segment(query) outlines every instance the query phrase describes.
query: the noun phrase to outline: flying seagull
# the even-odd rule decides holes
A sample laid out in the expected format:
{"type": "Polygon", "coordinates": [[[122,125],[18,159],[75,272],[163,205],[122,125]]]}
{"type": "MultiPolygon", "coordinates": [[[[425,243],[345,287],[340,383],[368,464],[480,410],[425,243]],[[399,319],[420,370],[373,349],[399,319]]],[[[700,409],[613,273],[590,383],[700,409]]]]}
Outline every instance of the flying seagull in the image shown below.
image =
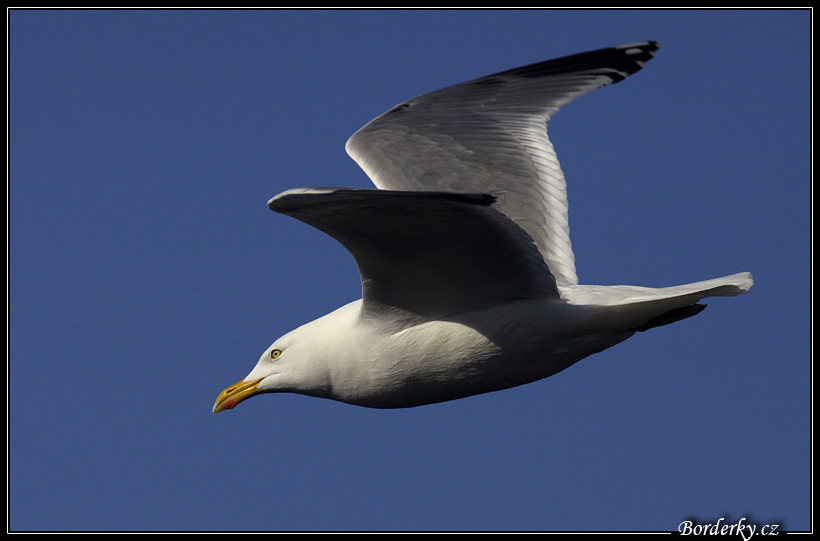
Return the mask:
{"type": "Polygon", "coordinates": [[[362,297],[275,340],[245,379],[219,393],[212,413],[232,408],[247,398],[264,393],[291,392],[374,408],[414,407],[510,388],[554,375],[582,359],[624,341],[633,334],[696,315],[706,306],[697,302],[708,296],[732,296],[747,292],[753,284],[750,272],[675,287],[595,286],[579,285],[569,235],[566,181],[547,135],[547,121],[564,105],[589,91],[621,81],[640,70],[658,48],[656,41],[646,41],[577,54],[513,69],[428,93],[399,104],[365,125],[346,142],[347,153],[363,168],[378,189],[306,188],[287,190],[267,202],[270,209],[305,222],[336,239],[353,255],[361,275],[362,297]]]}

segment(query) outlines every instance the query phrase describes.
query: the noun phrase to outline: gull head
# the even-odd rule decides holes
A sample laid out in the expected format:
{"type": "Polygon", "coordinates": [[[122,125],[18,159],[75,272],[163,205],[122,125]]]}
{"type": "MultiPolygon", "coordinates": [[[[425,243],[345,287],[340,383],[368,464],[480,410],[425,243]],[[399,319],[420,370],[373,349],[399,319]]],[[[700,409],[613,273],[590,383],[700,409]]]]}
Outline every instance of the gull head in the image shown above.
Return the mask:
{"type": "Polygon", "coordinates": [[[261,356],[253,370],[244,379],[222,391],[217,398],[212,410],[214,414],[227,409],[231,409],[241,402],[258,394],[280,392],[293,392],[315,396],[323,396],[323,381],[327,379],[322,376],[326,363],[319,350],[323,349],[314,341],[306,337],[299,339],[304,333],[298,333],[304,328],[299,328],[274,342],[261,356]]]}
{"type": "Polygon", "coordinates": [[[212,410],[214,414],[234,407],[241,402],[258,394],[288,392],[317,397],[330,397],[330,367],[355,357],[355,352],[345,351],[345,340],[339,340],[340,336],[350,335],[353,324],[352,318],[357,312],[341,309],[304,325],[280,337],[262,354],[253,370],[242,380],[222,391],[217,398],[212,410]]]}

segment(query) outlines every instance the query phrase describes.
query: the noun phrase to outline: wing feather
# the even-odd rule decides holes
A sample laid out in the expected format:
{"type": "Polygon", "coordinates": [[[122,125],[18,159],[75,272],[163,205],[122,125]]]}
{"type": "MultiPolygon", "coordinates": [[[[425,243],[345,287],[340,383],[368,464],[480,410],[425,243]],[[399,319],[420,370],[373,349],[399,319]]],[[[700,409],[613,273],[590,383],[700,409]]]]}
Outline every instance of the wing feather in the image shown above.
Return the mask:
{"type": "Polygon", "coordinates": [[[494,206],[522,227],[535,242],[558,285],[576,285],[578,281],[569,234],[566,182],[555,152],[547,134],[547,122],[563,105],[592,90],[620,81],[641,69],[659,47],[656,42],[648,41],[578,54],[521,67],[452,86],[411,99],[389,110],[360,129],[346,143],[347,152],[364,170],[378,188],[389,190],[477,193],[492,194],[496,199],[494,206]]]}
{"type": "Polygon", "coordinates": [[[353,256],[360,270],[365,309],[390,305],[431,319],[485,308],[519,298],[559,298],[555,281],[528,234],[503,214],[492,207],[493,197],[488,195],[333,188],[304,188],[285,191],[270,200],[268,206],[273,210],[296,218],[326,233],[342,244],[353,256]]]}

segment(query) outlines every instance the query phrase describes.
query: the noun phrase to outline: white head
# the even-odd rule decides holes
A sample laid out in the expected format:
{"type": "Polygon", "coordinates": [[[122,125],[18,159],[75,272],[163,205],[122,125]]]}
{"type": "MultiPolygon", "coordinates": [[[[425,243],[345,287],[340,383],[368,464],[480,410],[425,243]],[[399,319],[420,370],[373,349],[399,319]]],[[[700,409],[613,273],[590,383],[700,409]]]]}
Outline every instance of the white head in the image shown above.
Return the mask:
{"type": "Polygon", "coordinates": [[[286,334],[274,342],[261,356],[255,367],[246,378],[222,391],[214,404],[213,413],[233,408],[240,402],[261,393],[290,392],[325,398],[331,397],[330,363],[341,356],[340,350],[345,342],[344,337],[349,335],[354,325],[359,310],[352,311],[347,309],[349,305],[304,325],[286,334]]]}

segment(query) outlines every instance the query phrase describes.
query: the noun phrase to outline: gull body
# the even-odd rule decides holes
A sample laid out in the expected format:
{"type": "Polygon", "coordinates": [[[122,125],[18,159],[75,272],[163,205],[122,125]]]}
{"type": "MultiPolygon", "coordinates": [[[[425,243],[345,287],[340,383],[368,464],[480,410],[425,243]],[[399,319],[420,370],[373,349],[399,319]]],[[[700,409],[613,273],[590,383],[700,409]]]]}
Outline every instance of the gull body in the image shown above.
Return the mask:
{"type": "Polygon", "coordinates": [[[696,315],[706,306],[697,302],[709,296],[732,296],[744,293],[753,285],[749,272],[669,288],[579,285],[569,237],[565,180],[546,133],[546,121],[563,105],[588,91],[619,81],[641,69],[657,49],[655,42],[642,42],[572,56],[514,69],[423,95],[392,108],[353,135],[346,146],[349,154],[363,167],[379,189],[307,188],[289,190],[269,200],[268,207],[318,228],[343,244],[355,258],[362,278],[362,298],[280,337],[264,352],[248,377],[221,392],[212,410],[215,414],[259,393],[291,392],[375,408],[414,407],[509,388],[546,378],[637,333],[696,315]]]}

